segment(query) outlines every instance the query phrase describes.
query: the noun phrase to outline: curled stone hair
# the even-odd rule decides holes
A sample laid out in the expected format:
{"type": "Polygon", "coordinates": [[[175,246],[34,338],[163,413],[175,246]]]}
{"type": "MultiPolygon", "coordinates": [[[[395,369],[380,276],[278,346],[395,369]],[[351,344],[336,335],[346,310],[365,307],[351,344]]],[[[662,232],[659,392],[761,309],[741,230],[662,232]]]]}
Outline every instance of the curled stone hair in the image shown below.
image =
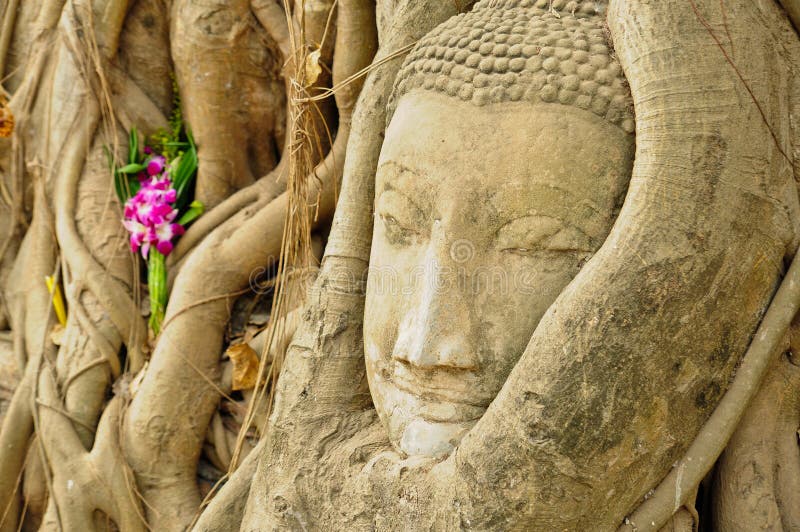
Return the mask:
{"type": "Polygon", "coordinates": [[[395,87],[388,104],[388,120],[392,115],[401,96],[414,90],[434,91],[480,105],[510,101],[557,103],[573,106],[593,113],[632,133],[635,125],[630,91],[619,64],[612,52],[605,25],[605,1],[579,0],[480,0],[470,12],[453,17],[422,38],[408,56],[395,81],[395,87]]]}

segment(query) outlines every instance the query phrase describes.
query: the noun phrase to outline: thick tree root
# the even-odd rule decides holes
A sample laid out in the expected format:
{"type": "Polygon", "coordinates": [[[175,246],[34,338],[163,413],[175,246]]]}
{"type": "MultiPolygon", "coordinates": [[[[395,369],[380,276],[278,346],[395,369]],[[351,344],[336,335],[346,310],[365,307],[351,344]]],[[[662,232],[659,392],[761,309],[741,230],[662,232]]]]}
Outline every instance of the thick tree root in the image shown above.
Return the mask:
{"type": "Polygon", "coordinates": [[[742,530],[793,530],[800,521],[800,454],[797,431],[800,426],[800,367],[793,364],[788,356],[771,357],[771,366],[757,394],[747,409],[724,451],[717,467],[713,505],[715,530],[722,532],[742,530]]]}
{"type": "Polygon", "coordinates": [[[639,531],[656,531],[683,505],[711,469],[729,441],[746,409],[757,392],[775,354],[784,352],[782,342],[792,321],[800,308],[800,255],[793,262],[758,329],[730,386],[715,410],[683,457],[659,485],[654,492],[629,518],[629,522],[620,528],[618,532],[639,531]]]}
{"type": "Polygon", "coordinates": [[[206,507],[192,528],[195,532],[235,532],[240,530],[240,526],[246,503],[249,494],[252,478],[256,470],[257,463],[266,440],[264,438],[243,461],[239,467],[206,507]]]}
{"type": "Polygon", "coordinates": [[[175,61],[176,74],[188,120],[198,145],[199,168],[195,196],[208,207],[215,207],[234,192],[254,182],[254,177],[264,175],[276,165],[283,141],[285,118],[283,114],[285,96],[280,74],[279,54],[251,12],[249,0],[224,0],[200,4],[187,0],[177,0],[173,6],[172,54],[175,61]],[[196,83],[196,79],[203,79],[205,83],[196,83]]]}

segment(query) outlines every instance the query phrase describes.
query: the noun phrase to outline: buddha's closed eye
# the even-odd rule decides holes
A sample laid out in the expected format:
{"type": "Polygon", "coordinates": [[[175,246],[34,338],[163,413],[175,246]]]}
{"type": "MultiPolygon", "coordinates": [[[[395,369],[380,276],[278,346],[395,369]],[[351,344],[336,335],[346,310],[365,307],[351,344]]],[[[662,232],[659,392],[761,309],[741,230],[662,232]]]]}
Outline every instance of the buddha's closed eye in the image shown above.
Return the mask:
{"type": "Polygon", "coordinates": [[[405,195],[393,190],[388,190],[379,197],[376,208],[376,213],[383,224],[387,238],[391,244],[399,246],[408,246],[416,243],[428,233],[425,224],[425,217],[420,208],[405,195]]]}
{"type": "Polygon", "coordinates": [[[556,255],[565,253],[586,254],[592,253],[593,249],[590,238],[579,229],[570,225],[563,221],[552,217],[537,215],[529,215],[513,219],[502,226],[496,233],[496,245],[501,252],[515,255],[543,257],[552,254],[556,255]]]}
{"type": "Polygon", "coordinates": [[[383,223],[385,228],[387,238],[391,244],[402,246],[407,246],[416,243],[421,236],[421,233],[405,225],[392,215],[385,213],[379,213],[379,216],[383,223]]]}

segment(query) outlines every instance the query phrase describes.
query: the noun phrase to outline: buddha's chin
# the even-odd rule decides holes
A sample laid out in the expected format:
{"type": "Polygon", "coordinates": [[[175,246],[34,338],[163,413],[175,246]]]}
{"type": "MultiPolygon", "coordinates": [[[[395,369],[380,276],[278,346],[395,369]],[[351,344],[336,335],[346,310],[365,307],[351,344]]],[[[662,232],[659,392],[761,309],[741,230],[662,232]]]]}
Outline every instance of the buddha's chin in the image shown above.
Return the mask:
{"type": "Polygon", "coordinates": [[[466,402],[464,398],[433,396],[422,397],[418,394],[412,393],[394,383],[384,382],[375,396],[377,408],[388,430],[390,440],[398,451],[408,456],[425,456],[439,458],[446,456],[457,446],[463,437],[485,413],[486,408],[466,402]]]}
{"type": "Polygon", "coordinates": [[[448,455],[453,451],[465,434],[469,431],[476,421],[456,422],[447,422],[431,421],[418,417],[408,419],[399,436],[396,444],[401,452],[409,456],[428,456],[434,458],[442,458],[448,455]]]}

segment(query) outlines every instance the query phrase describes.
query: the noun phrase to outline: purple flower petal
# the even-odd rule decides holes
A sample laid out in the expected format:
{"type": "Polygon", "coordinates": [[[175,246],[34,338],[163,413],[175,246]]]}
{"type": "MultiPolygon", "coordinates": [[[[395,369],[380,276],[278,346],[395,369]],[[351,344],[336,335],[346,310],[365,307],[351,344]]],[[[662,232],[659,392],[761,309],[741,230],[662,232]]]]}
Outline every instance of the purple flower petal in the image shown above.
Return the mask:
{"type": "Polygon", "coordinates": [[[175,189],[170,189],[165,192],[164,197],[164,201],[168,202],[169,203],[174,203],[177,199],[177,193],[175,189]]]}
{"type": "Polygon", "coordinates": [[[173,244],[169,241],[159,241],[156,246],[158,251],[165,256],[169,255],[173,248],[173,244]]]}
{"type": "Polygon", "coordinates": [[[166,162],[165,158],[162,156],[156,156],[151,158],[147,165],[147,172],[150,176],[154,176],[160,174],[164,169],[166,162]]]}

